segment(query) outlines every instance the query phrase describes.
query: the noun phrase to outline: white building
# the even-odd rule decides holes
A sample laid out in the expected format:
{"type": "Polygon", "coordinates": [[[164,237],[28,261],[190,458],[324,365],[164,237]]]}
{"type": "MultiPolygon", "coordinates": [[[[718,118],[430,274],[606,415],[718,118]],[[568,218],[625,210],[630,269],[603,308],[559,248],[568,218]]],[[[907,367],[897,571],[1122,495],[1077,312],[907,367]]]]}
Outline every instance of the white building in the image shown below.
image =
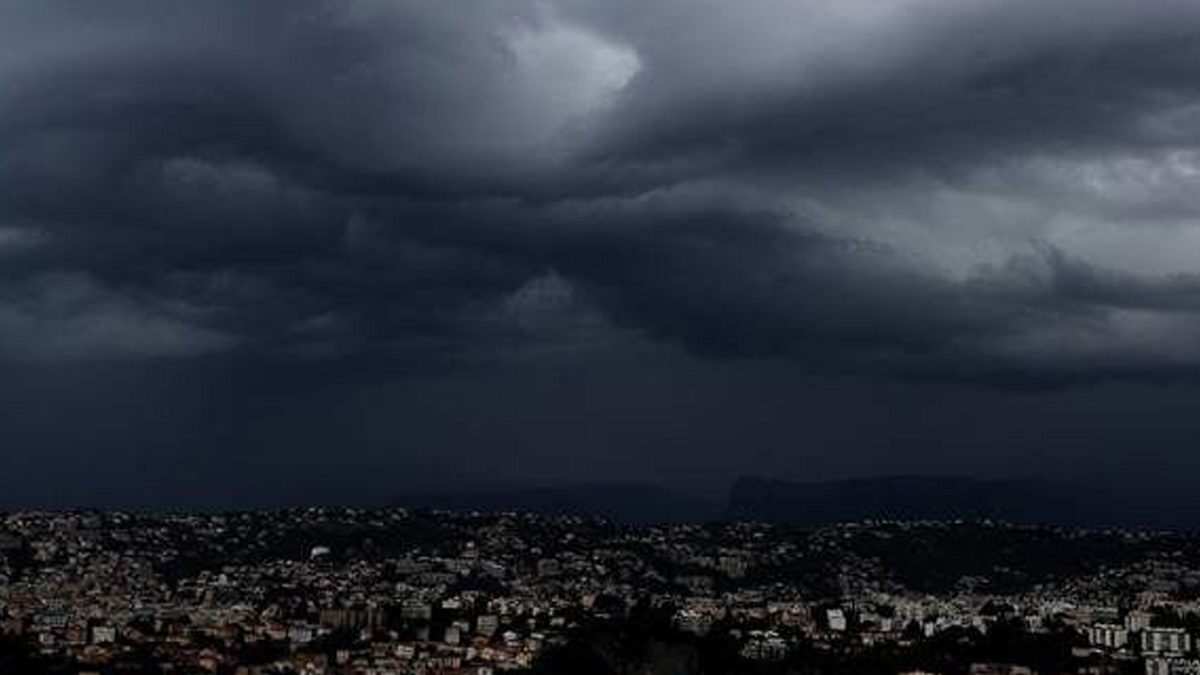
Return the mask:
{"type": "Polygon", "coordinates": [[[101,625],[92,627],[92,642],[95,644],[111,644],[116,642],[117,632],[114,627],[105,625],[101,625]]]}
{"type": "Polygon", "coordinates": [[[491,637],[498,629],[500,625],[499,617],[492,614],[485,614],[477,617],[476,622],[476,632],[486,637],[491,637]]]}
{"type": "Polygon", "coordinates": [[[750,660],[773,661],[780,661],[786,658],[788,650],[787,642],[778,634],[773,631],[751,631],[749,638],[740,651],[742,657],[750,660]]]}
{"type": "Polygon", "coordinates": [[[1200,675],[1200,660],[1179,658],[1152,657],[1145,660],[1145,675],[1200,675]]]}
{"type": "Polygon", "coordinates": [[[847,619],[844,611],[840,608],[828,609],[826,615],[827,620],[830,630],[840,632],[847,630],[847,619]]]}
{"type": "Polygon", "coordinates": [[[1141,652],[1148,656],[1181,656],[1191,651],[1191,637],[1183,628],[1147,628],[1141,632],[1141,652]]]}
{"type": "Polygon", "coordinates": [[[1129,631],[1122,625],[1102,623],[1092,626],[1088,631],[1089,642],[1092,646],[1112,650],[1125,648],[1129,641],[1129,631]]]}

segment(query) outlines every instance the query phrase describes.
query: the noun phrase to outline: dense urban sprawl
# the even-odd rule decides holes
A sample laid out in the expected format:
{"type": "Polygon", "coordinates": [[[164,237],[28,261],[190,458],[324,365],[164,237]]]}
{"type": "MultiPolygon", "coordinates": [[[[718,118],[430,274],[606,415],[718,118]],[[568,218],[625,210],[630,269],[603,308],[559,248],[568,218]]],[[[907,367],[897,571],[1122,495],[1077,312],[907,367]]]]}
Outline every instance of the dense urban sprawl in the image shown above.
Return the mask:
{"type": "Polygon", "coordinates": [[[1152,675],[1200,672],[1195,640],[1200,623],[1200,537],[1165,532],[1020,526],[985,522],[874,522],[816,527],[731,523],[625,526],[598,518],[524,513],[459,513],[417,510],[306,509],[218,515],[161,515],[118,513],[15,513],[0,517],[0,672],[135,673],[300,673],[312,675],[431,673],[489,674],[510,671],[680,672],[794,672],[1145,673],[1152,675]],[[604,647],[606,633],[647,649],[604,647]]]}

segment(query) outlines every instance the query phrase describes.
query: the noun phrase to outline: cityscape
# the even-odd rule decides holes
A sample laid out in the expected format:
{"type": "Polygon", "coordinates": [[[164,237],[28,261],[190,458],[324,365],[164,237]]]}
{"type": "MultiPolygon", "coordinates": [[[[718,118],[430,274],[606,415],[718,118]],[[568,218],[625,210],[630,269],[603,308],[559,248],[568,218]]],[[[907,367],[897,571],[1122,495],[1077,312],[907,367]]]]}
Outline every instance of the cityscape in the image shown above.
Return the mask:
{"type": "Polygon", "coordinates": [[[1200,675],[1200,0],[0,0],[0,675],[1200,675]]]}
{"type": "Polygon", "coordinates": [[[210,673],[216,675],[354,675],[542,673],[847,673],[1011,675],[1120,674],[1170,675],[1200,671],[1200,536],[1155,530],[1018,525],[989,521],[877,521],[811,526],[733,522],[627,525],[592,516],[522,512],[311,508],[207,515],[100,512],[12,512],[0,518],[0,673],[210,673]]]}

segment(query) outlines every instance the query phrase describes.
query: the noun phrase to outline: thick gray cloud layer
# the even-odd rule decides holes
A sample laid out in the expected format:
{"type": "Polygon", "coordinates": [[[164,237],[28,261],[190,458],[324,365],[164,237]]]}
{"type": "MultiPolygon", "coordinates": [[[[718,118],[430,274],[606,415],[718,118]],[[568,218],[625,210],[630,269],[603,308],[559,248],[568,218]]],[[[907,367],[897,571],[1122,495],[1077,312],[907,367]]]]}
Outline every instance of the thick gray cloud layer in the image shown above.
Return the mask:
{"type": "Polygon", "coordinates": [[[780,357],[808,368],[920,377],[1033,383],[1109,377],[1193,377],[1200,364],[1200,6],[1183,0],[1058,2],[1023,0],[654,1],[286,2],[11,2],[0,9],[0,360],[46,362],[236,355],[260,359],[375,359],[414,363],[536,359],[567,353],[680,348],[706,356],[780,357]]]}

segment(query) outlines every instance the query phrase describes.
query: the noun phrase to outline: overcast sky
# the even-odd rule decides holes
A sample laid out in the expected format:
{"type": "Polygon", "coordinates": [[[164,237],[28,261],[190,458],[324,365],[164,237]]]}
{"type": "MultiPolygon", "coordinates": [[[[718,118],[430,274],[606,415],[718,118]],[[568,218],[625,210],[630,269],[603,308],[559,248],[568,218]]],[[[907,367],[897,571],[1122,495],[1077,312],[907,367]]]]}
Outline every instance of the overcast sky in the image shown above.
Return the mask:
{"type": "Polygon", "coordinates": [[[0,0],[0,505],[252,506],[309,501],[385,500],[405,490],[639,479],[713,495],[742,473],[810,479],[900,473],[1067,476],[1163,483],[1200,473],[1200,3],[1189,0],[576,0],[121,1],[0,0]]]}

